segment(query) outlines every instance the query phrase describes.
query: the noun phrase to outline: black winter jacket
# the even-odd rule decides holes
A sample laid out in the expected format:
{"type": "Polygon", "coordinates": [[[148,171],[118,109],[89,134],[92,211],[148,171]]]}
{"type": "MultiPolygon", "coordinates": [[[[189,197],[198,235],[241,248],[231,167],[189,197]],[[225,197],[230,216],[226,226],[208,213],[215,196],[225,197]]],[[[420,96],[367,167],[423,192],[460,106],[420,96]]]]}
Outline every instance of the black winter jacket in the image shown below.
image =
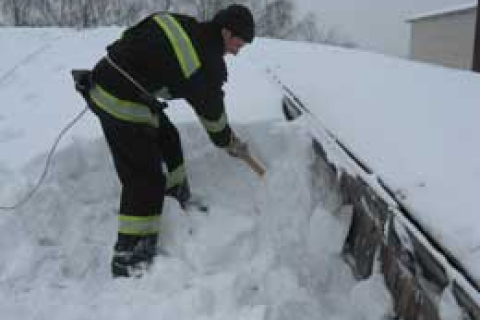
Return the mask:
{"type": "MultiPolygon", "coordinates": [[[[167,87],[172,99],[181,98],[186,99],[191,105],[203,123],[215,123],[222,119],[226,121],[223,86],[227,79],[227,70],[224,58],[224,46],[220,27],[211,22],[201,23],[188,16],[171,14],[187,33],[198,55],[201,65],[189,78],[185,78],[182,71],[173,47],[165,33],[153,19],[154,15],[149,16],[123,33],[122,37],[107,47],[108,57],[150,93],[154,93],[163,88],[167,87]]],[[[141,92],[123,75],[103,58],[95,67],[93,71],[93,82],[98,84],[112,95],[119,99],[142,103],[141,92]]],[[[215,145],[224,147],[229,144],[232,132],[227,120],[222,130],[209,130],[206,125],[207,132],[215,145]]]]}

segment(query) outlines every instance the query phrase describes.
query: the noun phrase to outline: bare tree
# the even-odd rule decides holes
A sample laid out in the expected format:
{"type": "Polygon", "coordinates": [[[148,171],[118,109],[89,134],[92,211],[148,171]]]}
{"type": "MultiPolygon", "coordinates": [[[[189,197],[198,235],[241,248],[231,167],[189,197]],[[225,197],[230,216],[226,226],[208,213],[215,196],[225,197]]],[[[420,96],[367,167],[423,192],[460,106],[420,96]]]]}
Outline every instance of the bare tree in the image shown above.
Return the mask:
{"type": "Polygon", "coordinates": [[[0,22],[0,25],[13,25],[13,26],[17,25],[17,17],[15,7],[15,1],[13,0],[2,0],[0,3],[0,9],[2,13],[2,17],[3,21],[0,22]]]}
{"type": "Polygon", "coordinates": [[[29,9],[32,5],[32,0],[4,0],[4,5],[5,13],[9,13],[11,20],[12,18],[11,24],[14,26],[19,26],[24,25],[29,18],[28,13],[29,13],[29,9]]]}
{"type": "Polygon", "coordinates": [[[92,27],[104,25],[120,25],[127,26],[136,22],[148,14],[158,11],[172,11],[191,14],[204,21],[212,18],[217,11],[233,3],[240,3],[250,7],[256,21],[256,36],[328,43],[349,47],[356,45],[337,30],[325,25],[320,25],[317,17],[310,13],[299,20],[295,15],[295,6],[293,0],[0,0],[0,8],[3,14],[3,19],[0,24],[19,26],[53,26],[92,27]]]}
{"type": "Polygon", "coordinates": [[[211,19],[215,14],[217,12],[221,9],[233,3],[237,3],[242,1],[226,0],[195,0],[194,3],[196,7],[197,12],[196,16],[203,21],[211,19]]]}
{"type": "Polygon", "coordinates": [[[141,15],[157,11],[174,9],[174,0],[0,0],[0,7],[2,14],[0,24],[19,26],[64,26],[87,27],[116,24],[121,25],[128,25],[138,20],[141,15]]]}
{"type": "Polygon", "coordinates": [[[291,0],[275,0],[275,1],[268,3],[265,8],[265,12],[264,16],[260,18],[258,31],[260,35],[269,36],[275,38],[284,38],[293,25],[293,12],[294,6],[291,0]]]}

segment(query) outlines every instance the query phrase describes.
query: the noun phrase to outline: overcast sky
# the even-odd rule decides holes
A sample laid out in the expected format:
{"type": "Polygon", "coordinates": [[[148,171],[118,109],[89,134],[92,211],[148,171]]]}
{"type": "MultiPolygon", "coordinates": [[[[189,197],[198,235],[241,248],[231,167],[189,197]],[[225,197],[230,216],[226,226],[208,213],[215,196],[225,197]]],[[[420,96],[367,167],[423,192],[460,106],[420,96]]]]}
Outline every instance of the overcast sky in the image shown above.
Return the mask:
{"type": "Polygon", "coordinates": [[[300,12],[315,12],[320,21],[325,21],[328,26],[332,26],[339,32],[347,35],[362,48],[374,51],[402,56],[406,56],[409,50],[410,26],[404,21],[414,15],[463,4],[475,3],[475,0],[360,0],[295,0],[299,5],[300,12]]]}

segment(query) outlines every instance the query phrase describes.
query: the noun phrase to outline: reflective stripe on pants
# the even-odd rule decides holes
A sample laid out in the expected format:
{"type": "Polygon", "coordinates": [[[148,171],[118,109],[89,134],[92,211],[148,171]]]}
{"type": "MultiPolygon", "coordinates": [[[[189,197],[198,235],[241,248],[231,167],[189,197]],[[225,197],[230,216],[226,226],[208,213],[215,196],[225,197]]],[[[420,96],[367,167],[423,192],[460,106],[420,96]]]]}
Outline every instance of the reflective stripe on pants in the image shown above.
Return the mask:
{"type": "Polygon", "coordinates": [[[160,215],[146,216],[129,216],[120,214],[118,221],[118,233],[122,234],[138,236],[150,235],[157,234],[159,231],[160,215]]]}

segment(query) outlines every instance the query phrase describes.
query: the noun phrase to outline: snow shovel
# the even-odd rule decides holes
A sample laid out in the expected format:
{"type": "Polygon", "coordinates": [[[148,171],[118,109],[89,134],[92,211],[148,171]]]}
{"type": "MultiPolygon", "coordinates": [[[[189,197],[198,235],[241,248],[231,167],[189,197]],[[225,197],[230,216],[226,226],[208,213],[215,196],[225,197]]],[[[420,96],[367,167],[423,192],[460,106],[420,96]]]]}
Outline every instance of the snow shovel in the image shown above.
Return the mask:
{"type": "Polygon", "coordinates": [[[261,162],[251,155],[251,154],[247,149],[247,152],[241,153],[238,155],[238,159],[239,158],[245,162],[258,176],[262,178],[265,174],[266,170],[264,166],[261,162]]]}
{"type": "Polygon", "coordinates": [[[259,177],[263,177],[266,171],[264,165],[257,159],[251,155],[250,151],[246,142],[240,140],[236,135],[232,134],[231,141],[227,148],[227,152],[232,156],[244,161],[259,177]]]}

